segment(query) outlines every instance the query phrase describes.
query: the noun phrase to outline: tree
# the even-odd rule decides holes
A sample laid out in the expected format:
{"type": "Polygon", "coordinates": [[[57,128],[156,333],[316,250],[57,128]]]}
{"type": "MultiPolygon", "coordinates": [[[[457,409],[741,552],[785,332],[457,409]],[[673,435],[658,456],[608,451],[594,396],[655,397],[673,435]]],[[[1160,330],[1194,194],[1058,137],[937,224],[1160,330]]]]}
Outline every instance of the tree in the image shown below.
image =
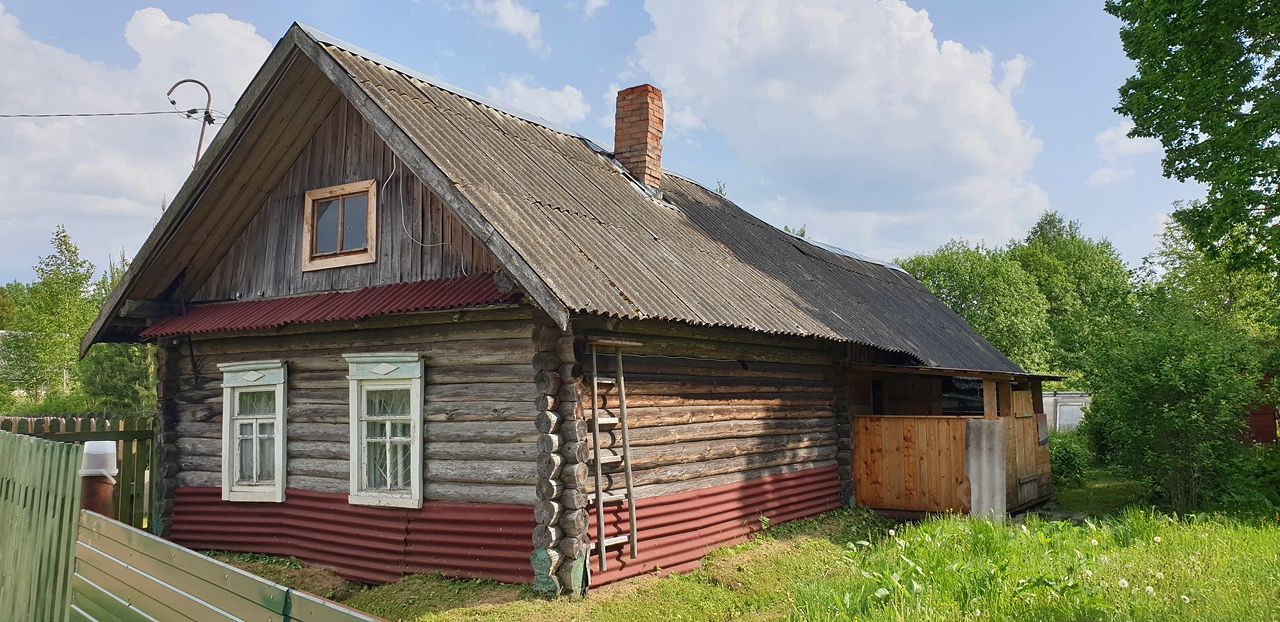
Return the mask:
{"type": "Polygon", "coordinates": [[[807,238],[807,227],[805,224],[798,227],[792,227],[788,225],[784,225],[782,231],[800,238],[807,238]]]}
{"type": "Polygon", "coordinates": [[[1159,139],[1165,150],[1163,166],[1165,176],[1183,181],[1191,179],[1209,186],[1206,201],[1182,205],[1172,216],[1185,228],[1186,238],[1213,256],[1226,256],[1232,269],[1245,265],[1261,265],[1274,272],[1280,264],[1280,89],[1280,3],[1266,0],[1107,0],[1105,10],[1124,22],[1119,35],[1126,53],[1136,64],[1136,72],[1122,85],[1117,111],[1131,118],[1134,124],[1129,136],[1159,139]]]}
{"type": "MultiPolygon", "coordinates": [[[[100,344],[92,346],[80,364],[84,395],[98,410],[115,415],[137,415],[151,412],[155,405],[156,373],[152,348],[145,344],[100,344]]],[[[91,298],[96,308],[101,305],[118,284],[128,266],[128,261],[122,252],[118,263],[110,260],[101,278],[95,283],[91,298]]]]}
{"type": "Polygon", "coordinates": [[[78,248],[60,224],[52,236],[53,253],[40,259],[34,268],[37,278],[18,300],[0,352],[0,361],[9,385],[34,396],[46,391],[67,392],[78,382],[77,361],[80,338],[91,324],[97,309],[87,295],[94,270],[92,264],[80,258],[78,248]]]}
{"type": "Polygon", "coordinates": [[[1060,214],[1051,211],[1043,214],[1022,241],[1011,243],[1008,253],[1036,282],[1036,287],[1048,302],[1048,321],[1052,335],[1049,353],[1049,368],[1067,377],[1063,384],[1073,387],[1080,385],[1080,370],[1085,367],[1091,344],[1106,324],[1118,321],[1132,312],[1131,277],[1120,256],[1108,241],[1088,239],[1081,233],[1079,222],[1065,220],[1060,214]]]}
{"type": "Polygon", "coordinates": [[[25,288],[21,283],[13,282],[0,288],[0,331],[6,330],[12,322],[15,310],[18,300],[24,292],[25,288]]]}
{"type": "Polygon", "coordinates": [[[1202,315],[1221,315],[1245,335],[1273,347],[1280,341],[1280,297],[1280,284],[1274,276],[1259,268],[1246,266],[1233,270],[1224,259],[1209,257],[1194,246],[1181,222],[1168,223],[1162,235],[1159,249],[1144,261],[1143,277],[1145,281],[1164,283],[1168,291],[1202,315]]]}
{"type": "Polygon", "coordinates": [[[912,257],[898,263],[996,347],[1025,369],[1034,372],[1047,372],[1051,334],[1048,322],[1048,302],[1037,288],[1035,279],[1005,252],[953,241],[930,253],[912,257]]]}

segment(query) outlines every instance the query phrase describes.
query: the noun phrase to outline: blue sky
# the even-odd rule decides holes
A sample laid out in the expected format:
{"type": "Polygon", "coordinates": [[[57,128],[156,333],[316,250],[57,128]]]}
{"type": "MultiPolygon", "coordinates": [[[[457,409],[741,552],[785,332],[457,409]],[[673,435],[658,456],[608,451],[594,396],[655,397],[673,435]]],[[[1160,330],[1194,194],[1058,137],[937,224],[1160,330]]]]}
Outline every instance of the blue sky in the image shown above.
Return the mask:
{"type": "MultiPolygon", "coordinates": [[[[15,61],[0,71],[0,114],[165,109],[164,90],[181,77],[210,81],[218,110],[228,110],[267,52],[295,19],[467,90],[546,116],[608,148],[612,145],[612,94],[617,88],[648,81],[665,90],[668,122],[664,166],[711,186],[723,181],[730,198],[773,224],[807,225],[814,238],[887,259],[928,250],[955,236],[997,245],[1021,234],[1045,208],[1079,220],[1088,234],[1111,239],[1131,264],[1150,251],[1171,202],[1200,197],[1202,189],[1161,178],[1158,144],[1123,137],[1127,125],[1113,110],[1117,89],[1131,69],[1117,38],[1118,22],[1102,11],[1100,2],[873,2],[869,0],[728,0],[717,2],[590,0],[462,0],[368,3],[237,2],[85,3],[0,0],[0,53],[15,61]]],[[[0,280],[27,279],[55,223],[66,224],[88,258],[101,265],[110,254],[134,253],[189,169],[197,126],[178,117],[0,122],[0,280]]],[[[196,93],[181,91],[181,104],[196,105],[196,93]]]]}

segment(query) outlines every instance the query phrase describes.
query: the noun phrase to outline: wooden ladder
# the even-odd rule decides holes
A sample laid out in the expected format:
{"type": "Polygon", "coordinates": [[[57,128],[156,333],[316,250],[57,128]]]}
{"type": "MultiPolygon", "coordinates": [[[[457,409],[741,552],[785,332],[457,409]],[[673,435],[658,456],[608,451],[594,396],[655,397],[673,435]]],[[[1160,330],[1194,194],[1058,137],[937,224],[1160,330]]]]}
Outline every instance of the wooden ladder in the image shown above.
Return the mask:
{"type": "Polygon", "coordinates": [[[607,570],[606,550],[625,543],[629,544],[629,554],[632,559],[637,557],[637,530],[631,466],[626,396],[622,357],[622,348],[642,345],[637,343],[597,337],[588,337],[591,350],[591,387],[592,395],[591,414],[593,449],[589,459],[593,466],[595,486],[593,497],[596,513],[596,538],[591,547],[598,557],[598,566],[601,573],[607,570]],[[629,535],[606,538],[604,510],[606,505],[625,504],[629,520],[629,535]],[[602,416],[599,398],[600,384],[614,384],[617,389],[617,416],[602,416]],[[621,464],[624,475],[625,492],[613,492],[607,489],[603,468],[605,464],[621,464]],[[601,428],[620,431],[622,452],[607,453],[601,450],[601,428]],[[602,377],[599,373],[599,356],[602,349],[612,349],[615,359],[615,377],[602,377]]]}

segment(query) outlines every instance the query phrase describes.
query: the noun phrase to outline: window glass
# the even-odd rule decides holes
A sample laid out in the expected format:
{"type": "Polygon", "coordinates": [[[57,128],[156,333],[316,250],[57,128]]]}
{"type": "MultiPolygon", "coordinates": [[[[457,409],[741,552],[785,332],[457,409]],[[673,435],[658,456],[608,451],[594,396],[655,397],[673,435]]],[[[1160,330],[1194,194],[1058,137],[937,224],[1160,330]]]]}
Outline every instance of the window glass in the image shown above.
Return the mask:
{"type": "Polygon", "coordinates": [[[365,249],[367,244],[366,227],[367,223],[366,219],[367,199],[367,194],[350,195],[342,199],[343,207],[343,220],[342,251],[345,252],[365,249]]]}
{"type": "Polygon", "coordinates": [[[337,200],[316,201],[314,208],[315,212],[314,235],[314,255],[338,252],[338,243],[339,210],[337,200]]]}
{"type": "Polygon", "coordinates": [[[404,490],[409,488],[412,480],[411,392],[408,387],[370,389],[365,392],[365,440],[365,487],[369,490],[404,490]]]}
{"type": "Polygon", "coordinates": [[[275,416],[275,395],[274,390],[264,391],[251,391],[239,390],[236,417],[260,417],[275,416]]]}
{"type": "Polygon", "coordinates": [[[983,383],[981,379],[971,379],[944,377],[942,381],[942,403],[943,413],[947,415],[967,416],[980,415],[984,414],[983,383]]]}

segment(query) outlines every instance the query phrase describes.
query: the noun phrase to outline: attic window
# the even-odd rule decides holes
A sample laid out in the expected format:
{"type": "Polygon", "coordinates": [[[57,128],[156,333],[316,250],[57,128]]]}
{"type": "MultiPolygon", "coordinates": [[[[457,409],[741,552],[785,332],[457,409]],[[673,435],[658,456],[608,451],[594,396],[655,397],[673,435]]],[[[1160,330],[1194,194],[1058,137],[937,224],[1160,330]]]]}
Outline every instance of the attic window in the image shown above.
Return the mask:
{"type": "Polygon", "coordinates": [[[309,191],[305,194],[303,229],[304,246],[302,260],[302,271],[309,271],[376,262],[376,181],[368,180],[309,191]]]}

